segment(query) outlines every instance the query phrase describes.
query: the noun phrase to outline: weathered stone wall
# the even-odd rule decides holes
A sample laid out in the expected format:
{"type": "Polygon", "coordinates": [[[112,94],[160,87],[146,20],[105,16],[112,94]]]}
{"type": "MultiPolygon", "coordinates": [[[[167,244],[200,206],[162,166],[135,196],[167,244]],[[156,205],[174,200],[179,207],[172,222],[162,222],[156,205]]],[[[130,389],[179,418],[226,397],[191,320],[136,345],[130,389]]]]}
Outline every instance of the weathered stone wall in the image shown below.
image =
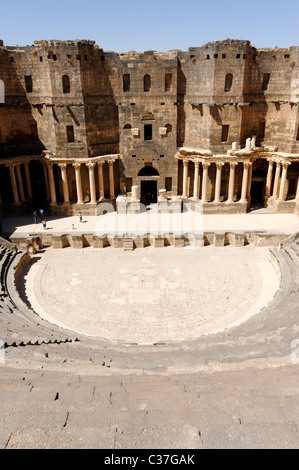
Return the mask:
{"type": "MultiPolygon", "coordinates": [[[[177,146],[177,61],[175,52],[161,54],[149,51],[143,54],[133,53],[119,54],[109,53],[108,57],[111,74],[111,80],[119,112],[119,126],[120,144],[119,151],[121,155],[123,168],[120,174],[122,192],[126,193],[126,178],[132,179],[132,185],[137,184],[138,172],[146,164],[150,164],[158,171],[159,175],[172,178],[172,188],[176,193],[177,185],[177,168],[173,164],[173,159],[177,146]],[[151,126],[151,138],[147,139],[145,126],[151,126]],[[123,81],[127,80],[126,86],[123,81]]],[[[158,190],[165,187],[165,178],[160,178],[158,182],[158,190]]]]}

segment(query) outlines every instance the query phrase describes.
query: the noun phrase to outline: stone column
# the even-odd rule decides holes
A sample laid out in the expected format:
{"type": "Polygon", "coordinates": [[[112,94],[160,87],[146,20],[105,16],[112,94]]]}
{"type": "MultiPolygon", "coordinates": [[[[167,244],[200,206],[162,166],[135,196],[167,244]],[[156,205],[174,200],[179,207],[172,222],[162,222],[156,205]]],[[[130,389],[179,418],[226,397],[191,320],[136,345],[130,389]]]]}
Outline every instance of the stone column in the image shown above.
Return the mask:
{"type": "Polygon", "coordinates": [[[19,190],[21,202],[23,202],[27,199],[25,199],[24,190],[23,182],[21,172],[21,163],[17,163],[16,166],[17,179],[18,183],[19,190]]]}
{"type": "Polygon", "coordinates": [[[109,171],[109,184],[110,194],[110,198],[114,198],[115,196],[114,179],[114,172],[113,165],[115,160],[110,160],[108,161],[109,171]]]}
{"type": "Polygon", "coordinates": [[[283,162],[282,166],[283,168],[282,172],[280,188],[278,200],[277,201],[281,202],[285,200],[285,194],[284,196],[285,190],[287,175],[288,166],[290,165],[290,162],[283,162]]]}
{"type": "Polygon", "coordinates": [[[270,160],[268,160],[268,169],[266,182],[265,197],[269,198],[271,194],[271,189],[273,173],[273,169],[274,161],[270,160]]]}
{"type": "Polygon", "coordinates": [[[71,165],[74,167],[75,171],[76,184],[77,198],[77,204],[83,204],[82,181],[81,183],[81,164],[79,163],[75,163],[71,165]]]}
{"type": "Polygon", "coordinates": [[[279,185],[281,169],[281,162],[277,161],[276,164],[275,178],[274,182],[273,193],[273,198],[276,199],[278,198],[279,185]]]}
{"type": "Polygon", "coordinates": [[[228,198],[227,203],[233,203],[234,201],[235,174],[235,169],[238,164],[237,162],[230,162],[229,165],[230,165],[229,182],[228,198]]]}
{"type": "Polygon", "coordinates": [[[62,180],[63,188],[64,205],[69,205],[70,203],[69,198],[69,194],[67,176],[67,164],[59,164],[61,171],[62,180]]]}
{"type": "Polygon", "coordinates": [[[31,179],[30,176],[29,163],[30,162],[26,161],[24,163],[25,174],[26,184],[28,196],[29,199],[32,199],[33,196],[32,191],[31,179]]]}
{"type": "Polygon", "coordinates": [[[50,192],[48,176],[47,167],[45,163],[43,163],[44,177],[46,189],[47,196],[47,200],[50,200],[50,192]]]}
{"type": "Polygon", "coordinates": [[[297,183],[297,187],[295,200],[298,204],[299,202],[299,178],[298,176],[297,183]]]}
{"type": "Polygon", "coordinates": [[[242,182],[241,197],[240,202],[242,203],[246,203],[247,201],[247,193],[248,177],[249,169],[252,164],[250,163],[252,162],[244,162],[243,165],[243,177],[242,182]]]}
{"type": "Polygon", "coordinates": [[[194,185],[193,192],[193,196],[197,201],[199,198],[199,162],[200,161],[196,160],[194,162],[194,185]]]}
{"type": "Polygon", "coordinates": [[[55,182],[54,178],[53,167],[53,163],[51,163],[47,162],[46,164],[47,166],[49,178],[50,197],[50,203],[51,205],[55,205],[57,203],[56,196],[55,182]]]}
{"type": "Polygon", "coordinates": [[[86,163],[86,164],[89,169],[89,177],[90,195],[90,203],[95,204],[96,204],[96,197],[95,180],[94,171],[95,163],[93,162],[89,162],[91,163],[86,163]]]}
{"type": "Polygon", "coordinates": [[[183,160],[183,193],[182,197],[187,198],[188,196],[188,169],[189,161],[187,160],[183,160]]]}
{"type": "Polygon", "coordinates": [[[224,164],[223,162],[217,162],[216,165],[216,177],[215,190],[215,194],[214,203],[220,203],[221,182],[221,176],[222,168],[224,164]]]}
{"type": "Polygon", "coordinates": [[[103,200],[105,196],[104,195],[104,187],[103,170],[103,162],[98,162],[98,178],[99,190],[100,200],[103,200]]]}
{"type": "Polygon", "coordinates": [[[247,193],[247,199],[250,199],[251,195],[251,186],[252,182],[253,166],[253,161],[249,169],[248,176],[247,193]]]}
{"type": "Polygon", "coordinates": [[[203,163],[202,164],[203,169],[202,186],[202,203],[206,203],[207,201],[207,187],[208,173],[208,169],[210,165],[210,163],[205,162],[203,163]]]}
{"type": "Polygon", "coordinates": [[[11,164],[13,163],[6,165],[10,172],[11,183],[14,201],[15,204],[18,205],[20,204],[18,192],[17,183],[14,170],[15,164],[11,164]]]}

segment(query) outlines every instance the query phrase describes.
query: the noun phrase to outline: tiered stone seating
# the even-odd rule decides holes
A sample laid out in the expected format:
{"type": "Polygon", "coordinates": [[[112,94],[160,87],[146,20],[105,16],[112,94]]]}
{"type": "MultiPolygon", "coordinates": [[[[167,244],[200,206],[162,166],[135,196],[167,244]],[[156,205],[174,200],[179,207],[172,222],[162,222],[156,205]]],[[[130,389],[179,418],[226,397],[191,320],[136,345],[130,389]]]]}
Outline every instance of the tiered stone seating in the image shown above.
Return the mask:
{"type": "Polygon", "coordinates": [[[11,290],[16,288],[11,281],[11,277],[14,276],[14,271],[17,265],[24,253],[21,252],[17,253],[14,246],[9,247],[0,245],[0,284],[1,288],[0,295],[0,310],[1,340],[5,348],[11,346],[23,346],[27,345],[69,342],[76,339],[75,335],[71,333],[69,335],[58,327],[51,325],[39,317],[23,303],[17,301],[18,293],[11,290]],[[8,284],[10,284],[10,288],[8,290],[8,284]]]}

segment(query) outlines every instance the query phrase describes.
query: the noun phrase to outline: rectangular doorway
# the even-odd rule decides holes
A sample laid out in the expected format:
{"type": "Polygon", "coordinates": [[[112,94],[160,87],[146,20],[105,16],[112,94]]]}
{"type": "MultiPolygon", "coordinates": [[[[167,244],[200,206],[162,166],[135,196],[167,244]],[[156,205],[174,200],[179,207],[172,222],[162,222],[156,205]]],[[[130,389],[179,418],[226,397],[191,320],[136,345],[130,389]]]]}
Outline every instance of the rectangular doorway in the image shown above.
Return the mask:
{"type": "Polygon", "coordinates": [[[150,204],[151,204],[157,203],[157,181],[141,181],[141,200],[140,202],[146,206],[150,204]]]}

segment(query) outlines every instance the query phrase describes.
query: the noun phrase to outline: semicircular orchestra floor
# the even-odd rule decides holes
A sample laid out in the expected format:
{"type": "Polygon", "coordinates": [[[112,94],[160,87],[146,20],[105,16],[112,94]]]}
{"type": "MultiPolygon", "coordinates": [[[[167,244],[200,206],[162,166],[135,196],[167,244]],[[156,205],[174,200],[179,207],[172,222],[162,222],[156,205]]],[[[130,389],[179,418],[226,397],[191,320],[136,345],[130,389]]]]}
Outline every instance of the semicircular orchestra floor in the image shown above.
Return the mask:
{"type": "Polygon", "coordinates": [[[165,341],[183,341],[214,333],[240,324],[255,315],[271,301],[279,288],[279,278],[270,260],[268,248],[247,246],[242,248],[230,246],[219,248],[210,246],[202,248],[187,247],[139,248],[132,252],[125,252],[121,249],[112,248],[98,249],[91,248],[81,249],[66,248],[62,250],[49,248],[34,256],[25,278],[25,291],[32,308],[46,320],[85,335],[107,339],[113,342],[148,344],[165,341]]]}

